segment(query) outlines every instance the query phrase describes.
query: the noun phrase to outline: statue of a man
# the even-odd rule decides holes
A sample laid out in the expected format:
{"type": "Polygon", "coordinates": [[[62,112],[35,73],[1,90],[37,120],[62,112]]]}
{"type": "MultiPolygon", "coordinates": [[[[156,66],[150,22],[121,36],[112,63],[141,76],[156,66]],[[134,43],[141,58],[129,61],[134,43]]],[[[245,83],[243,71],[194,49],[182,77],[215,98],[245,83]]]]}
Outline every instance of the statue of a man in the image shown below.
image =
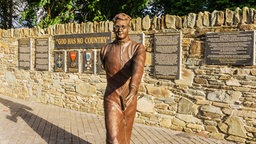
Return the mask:
{"type": "Polygon", "coordinates": [[[132,129],[136,112],[137,100],[137,95],[140,83],[143,75],[146,53],[143,44],[135,42],[129,39],[128,33],[130,29],[130,16],[123,13],[119,13],[113,18],[114,26],[113,30],[116,36],[115,40],[111,43],[105,46],[101,49],[100,55],[103,66],[106,72],[107,81],[107,85],[104,96],[104,112],[105,116],[106,136],[106,143],[123,144],[129,144],[132,132],[132,129]]]}

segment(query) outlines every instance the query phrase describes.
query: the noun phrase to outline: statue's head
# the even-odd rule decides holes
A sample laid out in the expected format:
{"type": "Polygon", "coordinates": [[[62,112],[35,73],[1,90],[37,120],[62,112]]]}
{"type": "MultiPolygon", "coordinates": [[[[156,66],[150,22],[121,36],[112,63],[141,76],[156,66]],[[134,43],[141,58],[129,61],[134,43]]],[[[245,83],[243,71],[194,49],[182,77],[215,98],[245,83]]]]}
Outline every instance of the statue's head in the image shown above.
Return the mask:
{"type": "Polygon", "coordinates": [[[114,28],[113,29],[116,35],[116,38],[121,40],[127,38],[128,36],[128,35],[130,28],[129,23],[130,25],[130,20],[131,20],[130,16],[124,13],[120,13],[116,15],[113,19],[114,24],[114,28]]]}

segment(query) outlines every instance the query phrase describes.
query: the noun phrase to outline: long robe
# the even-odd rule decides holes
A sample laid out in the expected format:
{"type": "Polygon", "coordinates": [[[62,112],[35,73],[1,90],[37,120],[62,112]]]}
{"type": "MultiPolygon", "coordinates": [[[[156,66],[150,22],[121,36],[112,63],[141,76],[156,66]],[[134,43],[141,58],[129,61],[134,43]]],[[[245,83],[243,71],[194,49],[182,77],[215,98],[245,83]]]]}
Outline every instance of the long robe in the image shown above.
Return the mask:
{"type": "Polygon", "coordinates": [[[129,144],[131,136],[132,130],[133,125],[136,112],[137,100],[137,93],[142,77],[144,70],[145,59],[146,55],[144,46],[129,39],[124,41],[120,41],[116,40],[113,42],[105,46],[101,50],[100,55],[103,66],[106,72],[107,81],[107,85],[104,96],[104,109],[106,132],[106,143],[111,144],[129,144]],[[125,99],[129,92],[131,87],[136,88],[136,93],[129,105],[127,105],[125,99]],[[125,105],[125,109],[121,107],[125,105]]]}

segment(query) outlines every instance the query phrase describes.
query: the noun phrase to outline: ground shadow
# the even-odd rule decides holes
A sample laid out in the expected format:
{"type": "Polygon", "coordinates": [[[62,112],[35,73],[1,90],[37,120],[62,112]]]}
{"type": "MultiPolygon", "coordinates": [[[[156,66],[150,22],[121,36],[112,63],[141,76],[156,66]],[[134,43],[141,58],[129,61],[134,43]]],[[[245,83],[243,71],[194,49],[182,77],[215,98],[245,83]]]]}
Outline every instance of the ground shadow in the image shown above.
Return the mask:
{"type": "Polygon", "coordinates": [[[17,117],[21,117],[40,137],[45,140],[46,143],[53,144],[73,143],[74,144],[90,144],[90,143],[71,133],[40,117],[36,115],[31,112],[29,112],[33,110],[31,108],[25,105],[8,100],[4,99],[0,97],[0,103],[1,103],[10,109],[10,115],[6,118],[14,122],[17,122],[17,117]]]}

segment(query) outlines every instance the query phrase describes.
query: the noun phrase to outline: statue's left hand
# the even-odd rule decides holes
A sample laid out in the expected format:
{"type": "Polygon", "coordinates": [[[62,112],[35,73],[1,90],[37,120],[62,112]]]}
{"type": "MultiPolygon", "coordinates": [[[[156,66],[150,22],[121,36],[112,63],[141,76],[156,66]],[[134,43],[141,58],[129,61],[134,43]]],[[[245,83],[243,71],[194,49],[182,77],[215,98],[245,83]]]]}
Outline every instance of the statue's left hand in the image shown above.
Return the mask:
{"type": "Polygon", "coordinates": [[[126,107],[132,102],[133,98],[136,94],[136,89],[135,88],[131,88],[129,93],[126,97],[125,99],[126,107]]]}

